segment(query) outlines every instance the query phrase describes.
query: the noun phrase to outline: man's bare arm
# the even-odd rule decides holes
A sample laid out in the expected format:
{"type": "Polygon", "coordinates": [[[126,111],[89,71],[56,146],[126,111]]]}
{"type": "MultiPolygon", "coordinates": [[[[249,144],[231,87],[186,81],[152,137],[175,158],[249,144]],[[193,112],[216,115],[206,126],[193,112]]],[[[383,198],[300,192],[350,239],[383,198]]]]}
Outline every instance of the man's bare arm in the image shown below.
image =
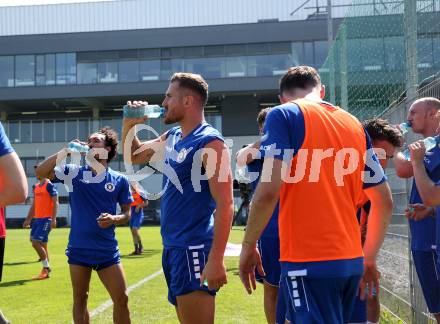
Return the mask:
{"type": "Polygon", "coordinates": [[[14,204],[18,204],[24,202],[28,194],[28,186],[26,176],[22,165],[18,156],[15,152],[10,153],[0,157],[0,179],[3,179],[0,183],[0,206],[5,206],[14,204]]]}

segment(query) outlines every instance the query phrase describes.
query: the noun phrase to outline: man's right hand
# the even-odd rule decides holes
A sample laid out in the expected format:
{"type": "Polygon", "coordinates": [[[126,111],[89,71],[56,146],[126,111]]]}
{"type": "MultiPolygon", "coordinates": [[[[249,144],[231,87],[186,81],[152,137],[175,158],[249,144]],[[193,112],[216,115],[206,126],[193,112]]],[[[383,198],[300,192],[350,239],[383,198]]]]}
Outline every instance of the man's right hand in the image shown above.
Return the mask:
{"type": "Polygon", "coordinates": [[[372,298],[374,290],[378,295],[379,289],[379,284],[380,274],[378,270],[375,262],[364,262],[364,272],[360,284],[360,288],[359,286],[360,291],[359,295],[361,300],[365,300],[365,297],[372,298]]]}
{"type": "Polygon", "coordinates": [[[409,204],[407,208],[405,210],[405,215],[408,219],[412,219],[413,220],[418,221],[430,216],[434,216],[435,212],[432,207],[428,207],[422,204],[418,203],[414,204],[409,204]]]}
{"type": "MultiPolygon", "coordinates": [[[[149,117],[145,116],[141,118],[130,118],[124,117],[122,122],[130,125],[144,124],[148,119],[148,118],[149,117]]],[[[135,109],[139,109],[140,107],[148,105],[148,102],[146,101],[127,101],[127,105],[135,109]]]]}
{"type": "Polygon", "coordinates": [[[23,223],[23,228],[30,228],[30,220],[26,219],[23,223]]]}

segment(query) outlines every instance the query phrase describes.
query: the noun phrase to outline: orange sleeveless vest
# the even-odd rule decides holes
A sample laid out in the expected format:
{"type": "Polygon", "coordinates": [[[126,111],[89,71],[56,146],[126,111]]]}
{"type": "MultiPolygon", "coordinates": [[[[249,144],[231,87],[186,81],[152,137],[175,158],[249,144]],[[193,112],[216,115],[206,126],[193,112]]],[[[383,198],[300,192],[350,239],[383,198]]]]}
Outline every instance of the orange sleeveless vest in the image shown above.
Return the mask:
{"type": "Polygon", "coordinates": [[[280,260],[288,262],[304,262],[349,259],[363,256],[360,237],[359,225],[356,218],[356,208],[360,204],[363,194],[362,172],[365,166],[364,157],[366,150],[366,139],[362,124],[353,116],[340,108],[327,104],[314,102],[304,99],[294,101],[303,113],[305,125],[305,137],[301,148],[292,160],[289,177],[296,180],[283,183],[280,194],[279,230],[280,240],[280,260]],[[355,154],[359,158],[356,162],[355,154]]]}
{"type": "Polygon", "coordinates": [[[47,190],[47,186],[49,182],[46,180],[42,186],[40,183],[36,184],[34,190],[34,218],[47,218],[53,216],[53,211],[54,203],[51,196],[47,190]]]}
{"type": "Polygon", "coordinates": [[[137,206],[143,203],[143,200],[139,194],[135,191],[133,191],[132,196],[134,200],[131,204],[131,206],[137,206]]]}

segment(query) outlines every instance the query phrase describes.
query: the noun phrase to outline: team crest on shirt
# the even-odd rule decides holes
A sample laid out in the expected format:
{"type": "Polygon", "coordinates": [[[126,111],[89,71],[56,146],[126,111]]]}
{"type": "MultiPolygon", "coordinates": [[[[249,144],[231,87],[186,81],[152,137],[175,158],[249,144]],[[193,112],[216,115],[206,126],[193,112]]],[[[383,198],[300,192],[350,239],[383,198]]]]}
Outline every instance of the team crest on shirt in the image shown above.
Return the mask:
{"type": "Polygon", "coordinates": [[[105,190],[108,192],[113,192],[115,190],[115,186],[114,184],[109,182],[110,183],[106,183],[105,186],[105,190]]]}
{"type": "Polygon", "coordinates": [[[187,156],[188,152],[184,147],[183,149],[181,149],[177,156],[177,162],[180,163],[185,160],[186,156],[187,156]]]}

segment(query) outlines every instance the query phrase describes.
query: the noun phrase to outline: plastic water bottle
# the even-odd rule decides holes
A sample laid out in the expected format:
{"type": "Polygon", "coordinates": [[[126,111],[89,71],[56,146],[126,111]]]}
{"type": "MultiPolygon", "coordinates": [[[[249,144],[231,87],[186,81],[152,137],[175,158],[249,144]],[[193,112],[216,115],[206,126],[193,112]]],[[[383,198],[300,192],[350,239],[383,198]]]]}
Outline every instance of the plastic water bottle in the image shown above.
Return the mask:
{"type": "Polygon", "coordinates": [[[404,122],[400,124],[399,123],[398,127],[400,130],[402,134],[403,135],[407,133],[411,128],[411,124],[408,122],[404,122]]]}
{"type": "MultiPolygon", "coordinates": [[[[435,147],[435,146],[439,144],[440,140],[439,136],[438,135],[434,137],[428,137],[422,140],[426,149],[426,151],[428,151],[435,147]]],[[[410,154],[409,149],[405,149],[402,153],[404,156],[406,160],[410,161],[410,154]]]]}
{"type": "Polygon", "coordinates": [[[164,108],[158,105],[146,105],[138,107],[128,106],[130,105],[124,105],[123,108],[123,116],[126,118],[141,118],[145,116],[149,118],[159,118],[164,116],[165,110],[164,108]]]}
{"type": "Polygon", "coordinates": [[[90,149],[88,145],[84,145],[80,143],[76,142],[70,142],[68,145],[68,149],[72,152],[84,153],[88,153],[88,152],[90,149]]]}
{"type": "Polygon", "coordinates": [[[239,183],[249,183],[250,181],[247,172],[247,167],[245,166],[240,166],[236,165],[235,174],[235,178],[238,182],[239,183]]]}

